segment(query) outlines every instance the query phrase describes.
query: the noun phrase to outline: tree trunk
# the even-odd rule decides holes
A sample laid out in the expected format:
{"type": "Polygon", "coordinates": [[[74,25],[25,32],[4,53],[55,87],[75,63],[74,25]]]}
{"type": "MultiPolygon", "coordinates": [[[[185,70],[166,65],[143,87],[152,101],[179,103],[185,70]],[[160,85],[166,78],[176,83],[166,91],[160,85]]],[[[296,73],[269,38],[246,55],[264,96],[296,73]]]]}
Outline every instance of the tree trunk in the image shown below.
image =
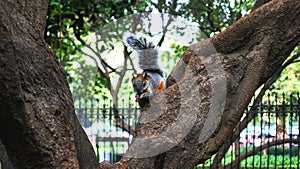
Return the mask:
{"type": "Polygon", "coordinates": [[[12,169],[14,168],[11,163],[7,154],[7,151],[4,145],[2,143],[0,138],[0,166],[4,169],[12,169]]]}
{"type": "Polygon", "coordinates": [[[268,80],[271,76],[283,63],[298,43],[300,38],[300,4],[298,0],[273,0],[252,12],[221,33],[209,39],[190,46],[184,54],[168,79],[168,88],[163,92],[157,94],[152,100],[151,107],[143,110],[136,129],[136,135],[131,146],[123,159],[128,162],[130,168],[177,168],[190,168],[210,158],[228,139],[250,101],[256,89],[268,80]]]}
{"type": "Polygon", "coordinates": [[[97,160],[91,145],[88,140],[75,115],[72,99],[64,71],[57,61],[55,55],[44,41],[43,37],[45,28],[45,18],[49,1],[17,0],[2,0],[0,3],[0,37],[1,41],[0,46],[0,110],[0,138],[7,151],[10,160],[14,168],[28,168],[32,169],[51,168],[98,168],[97,160]]]}
{"type": "MultiPolygon", "coordinates": [[[[131,168],[191,168],[211,157],[227,139],[238,122],[249,102],[255,90],[269,78],[279,67],[298,43],[300,36],[300,5],[299,0],[273,0],[242,19],[226,30],[210,39],[192,45],[185,53],[168,80],[168,88],[163,92],[157,94],[152,102],[152,107],[143,110],[132,145],[125,156],[131,168]]],[[[74,109],[65,75],[56,58],[43,40],[44,28],[48,1],[19,0],[2,0],[0,4],[0,36],[1,40],[0,49],[1,53],[0,60],[0,137],[14,168],[98,168],[97,160],[89,142],[74,114],[74,109]]]]}

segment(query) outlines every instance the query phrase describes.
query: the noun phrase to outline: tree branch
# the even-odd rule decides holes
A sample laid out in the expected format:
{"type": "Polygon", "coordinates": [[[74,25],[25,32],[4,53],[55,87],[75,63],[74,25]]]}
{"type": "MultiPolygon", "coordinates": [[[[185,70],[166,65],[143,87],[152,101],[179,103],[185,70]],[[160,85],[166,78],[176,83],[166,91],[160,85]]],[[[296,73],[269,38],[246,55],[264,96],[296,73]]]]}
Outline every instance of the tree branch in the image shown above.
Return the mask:
{"type": "Polygon", "coordinates": [[[107,72],[108,72],[107,68],[109,68],[112,72],[116,72],[116,69],[115,69],[109,65],[108,65],[106,61],[102,58],[101,53],[103,50],[104,49],[100,49],[98,44],[100,43],[98,42],[101,42],[98,37],[99,36],[95,35],[96,37],[96,50],[98,51],[94,51],[90,46],[89,44],[88,46],[96,55],[100,61],[101,65],[103,66],[106,71],[107,72]]]}
{"type": "Polygon", "coordinates": [[[138,138],[156,138],[147,144],[139,144],[134,141],[126,154],[130,156],[130,152],[135,152],[135,155],[144,155],[158,149],[159,145],[171,143],[177,144],[161,154],[146,158],[129,158],[129,165],[135,168],[139,168],[146,165],[153,169],[156,166],[162,166],[165,168],[191,168],[197,164],[205,161],[220,148],[229,137],[241,118],[251,99],[257,88],[266,82],[283,63],[298,43],[300,39],[300,24],[299,20],[300,12],[300,4],[292,0],[274,0],[269,3],[264,5],[238,21],[233,25],[224,31],[205,41],[192,45],[186,50],[181,59],[172,72],[168,79],[168,88],[162,92],[154,96],[153,101],[155,106],[151,106],[149,110],[143,110],[136,129],[138,138]],[[217,92],[213,93],[214,88],[213,85],[222,84],[222,77],[226,77],[226,85],[227,92],[225,96],[226,99],[219,100],[218,104],[213,104],[213,95],[222,93],[217,92]],[[219,74],[217,70],[209,70],[208,64],[215,63],[220,69],[224,69],[224,76],[219,74]],[[171,130],[173,125],[177,127],[175,133],[169,133],[170,137],[159,137],[161,133],[169,129],[171,130]],[[224,105],[224,110],[215,110],[217,105],[224,105]],[[179,121],[184,121],[185,126],[176,126],[179,121]],[[184,128],[191,125],[191,128],[186,134],[184,128]],[[222,113],[214,119],[215,113],[222,113]],[[216,62],[219,57],[220,65],[216,62]],[[204,130],[206,126],[211,130],[204,130]],[[210,114],[212,108],[214,113],[210,114]],[[200,136],[203,140],[199,142],[200,136]],[[215,48],[210,48],[212,44],[215,48]],[[175,140],[180,140],[179,144],[175,140]],[[166,102],[163,98],[167,98],[166,102]],[[210,105],[214,105],[211,109],[210,105]],[[216,120],[220,117],[220,121],[216,120]]]}
{"type": "Polygon", "coordinates": [[[130,125],[127,123],[121,118],[116,118],[114,122],[114,125],[117,127],[119,127],[125,131],[127,131],[130,135],[134,135],[132,134],[135,133],[135,127],[130,125]]]}
{"type": "MultiPolygon", "coordinates": [[[[167,22],[166,26],[163,27],[163,33],[162,31],[163,35],[160,39],[160,40],[157,45],[157,46],[161,47],[162,44],[164,40],[166,33],[168,29],[167,30],[168,27],[174,19],[171,17],[170,17],[167,22]]],[[[163,16],[163,14],[161,14],[161,18],[164,19],[163,16]]]]}
{"type": "Polygon", "coordinates": [[[267,3],[271,1],[272,0],[256,0],[256,1],[253,7],[252,11],[258,8],[267,3]]]}
{"type": "Polygon", "coordinates": [[[0,39],[2,39],[0,46],[1,53],[0,58],[0,77],[1,81],[0,90],[0,138],[8,153],[10,160],[15,168],[100,168],[92,147],[75,114],[74,107],[65,72],[59,63],[55,55],[49,48],[43,38],[45,19],[49,0],[43,1],[26,1],[26,4],[16,0],[2,0],[0,3],[0,39]]]}
{"type": "Polygon", "coordinates": [[[280,67],[270,79],[266,82],[258,95],[255,99],[253,104],[250,109],[247,113],[247,118],[245,118],[240,122],[236,126],[232,135],[220,148],[216,156],[213,161],[212,166],[213,168],[217,168],[221,166],[221,161],[232,144],[237,138],[238,140],[241,131],[246,128],[248,123],[257,115],[258,111],[257,107],[259,106],[265,93],[269,88],[278,78],[284,69],[288,66],[293,63],[295,59],[297,59],[300,55],[300,53],[298,53],[294,55],[280,67]]]}

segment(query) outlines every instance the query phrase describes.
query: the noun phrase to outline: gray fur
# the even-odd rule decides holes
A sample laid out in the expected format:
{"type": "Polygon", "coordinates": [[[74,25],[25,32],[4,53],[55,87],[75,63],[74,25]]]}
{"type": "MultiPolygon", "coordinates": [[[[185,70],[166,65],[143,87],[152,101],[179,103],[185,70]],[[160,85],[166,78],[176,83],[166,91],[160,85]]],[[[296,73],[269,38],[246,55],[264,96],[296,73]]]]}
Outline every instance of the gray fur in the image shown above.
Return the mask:
{"type": "Polygon", "coordinates": [[[163,71],[158,64],[159,56],[158,52],[153,43],[149,38],[144,36],[139,38],[136,36],[130,33],[125,33],[123,36],[123,41],[126,46],[131,48],[135,50],[138,54],[138,62],[139,66],[143,71],[143,77],[144,75],[150,78],[149,82],[143,79],[139,78],[135,79],[135,81],[133,81],[134,89],[136,93],[136,98],[138,99],[145,98],[149,98],[153,96],[155,91],[162,82],[164,82],[163,71]],[[144,82],[148,82],[146,84],[142,83],[144,82]],[[146,90],[147,89],[150,91],[145,92],[146,90]]]}
{"type": "MultiPolygon", "coordinates": [[[[156,89],[159,85],[161,82],[162,81],[165,79],[156,73],[148,72],[147,73],[148,77],[149,76],[151,80],[149,84],[150,89],[156,89]]],[[[154,92],[153,90],[152,92],[154,92]]]]}
{"type": "Polygon", "coordinates": [[[141,78],[137,78],[133,83],[136,94],[137,93],[140,95],[141,94],[145,91],[148,86],[149,88],[149,84],[148,84],[145,86],[143,86],[143,79],[141,78]]]}
{"type": "Polygon", "coordinates": [[[158,51],[153,44],[153,43],[150,38],[145,36],[139,37],[136,36],[136,35],[126,32],[123,36],[123,41],[126,46],[131,48],[137,51],[138,55],[138,61],[139,67],[143,70],[161,70],[161,69],[158,63],[159,55],[158,56],[158,51]]]}

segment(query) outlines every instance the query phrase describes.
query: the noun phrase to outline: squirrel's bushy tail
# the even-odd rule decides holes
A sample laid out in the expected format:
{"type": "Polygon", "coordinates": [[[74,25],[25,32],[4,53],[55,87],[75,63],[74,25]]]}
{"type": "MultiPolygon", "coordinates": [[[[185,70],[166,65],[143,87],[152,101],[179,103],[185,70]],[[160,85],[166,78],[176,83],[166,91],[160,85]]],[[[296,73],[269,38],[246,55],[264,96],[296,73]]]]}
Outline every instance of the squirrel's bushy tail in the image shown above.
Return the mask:
{"type": "Polygon", "coordinates": [[[123,41],[125,45],[134,49],[135,50],[141,50],[154,48],[156,46],[154,46],[152,41],[148,38],[144,36],[145,37],[138,37],[135,35],[131,33],[127,32],[123,34],[123,41]]]}
{"type": "Polygon", "coordinates": [[[145,71],[146,70],[161,70],[160,65],[159,67],[158,61],[159,57],[158,52],[150,38],[149,38],[145,36],[138,37],[131,33],[127,32],[123,34],[123,41],[126,46],[131,48],[137,51],[138,55],[138,63],[140,68],[145,71]]]}

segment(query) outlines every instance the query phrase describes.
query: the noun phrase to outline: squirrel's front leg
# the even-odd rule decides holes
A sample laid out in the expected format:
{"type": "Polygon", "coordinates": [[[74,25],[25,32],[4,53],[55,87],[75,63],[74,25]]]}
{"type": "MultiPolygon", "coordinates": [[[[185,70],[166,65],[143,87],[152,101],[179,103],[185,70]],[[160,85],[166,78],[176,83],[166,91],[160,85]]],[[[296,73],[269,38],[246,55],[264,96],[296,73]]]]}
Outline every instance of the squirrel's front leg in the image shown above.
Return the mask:
{"type": "Polygon", "coordinates": [[[136,92],[135,98],[138,99],[140,98],[139,94],[137,93],[136,92]]]}
{"type": "Polygon", "coordinates": [[[148,89],[138,97],[141,99],[142,98],[150,98],[150,97],[152,94],[152,92],[150,88],[146,88],[148,89]]]}

